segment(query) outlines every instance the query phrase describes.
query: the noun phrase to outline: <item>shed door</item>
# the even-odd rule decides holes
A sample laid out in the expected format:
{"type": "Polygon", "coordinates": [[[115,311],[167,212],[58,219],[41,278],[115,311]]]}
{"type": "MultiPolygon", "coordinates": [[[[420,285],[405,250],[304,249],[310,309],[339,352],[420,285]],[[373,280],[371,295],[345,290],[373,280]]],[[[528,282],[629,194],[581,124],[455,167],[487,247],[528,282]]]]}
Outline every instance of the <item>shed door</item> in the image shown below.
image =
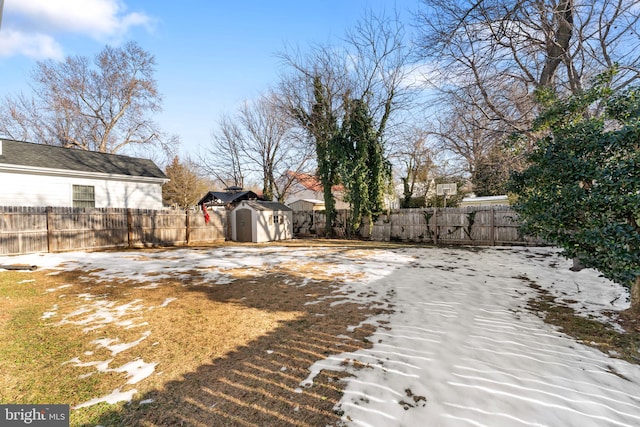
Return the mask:
{"type": "Polygon", "coordinates": [[[252,211],[249,209],[238,209],[236,212],[236,224],[237,228],[236,233],[237,241],[244,242],[252,242],[252,230],[251,216],[252,211]]]}

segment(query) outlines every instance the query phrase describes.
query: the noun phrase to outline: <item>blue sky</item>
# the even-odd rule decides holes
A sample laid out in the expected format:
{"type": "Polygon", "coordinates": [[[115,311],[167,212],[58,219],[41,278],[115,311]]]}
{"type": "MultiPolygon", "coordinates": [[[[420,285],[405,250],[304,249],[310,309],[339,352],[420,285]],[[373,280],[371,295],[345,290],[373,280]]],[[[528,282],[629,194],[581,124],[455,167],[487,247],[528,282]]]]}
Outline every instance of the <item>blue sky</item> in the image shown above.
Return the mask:
{"type": "Polygon", "coordinates": [[[298,46],[303,49],[313,43],[338,42],[348,28],[356,23],[367,9],[376,12],[397,10],[409,25],[412,12],[419,7],[420,0],[246,0],[242,1],[202,0],[5,0],[0,39],[0,97],[22,91],[29,93],[29,74],[38,60],[61,59],[69,55],[93,56],[108,44],[115,46],[130,40],[136,41],[156,58],[158,86],[163,96],[164,112],[155,117],[165,132],[179,135],[182,142],[181,154],[194,155],[200,147],[209,144],[211,131],[221,114],[234,112],[243,101],[255,98],[276,83],[281,66],[275,53],[283,50],[286,45],[298,46]]]}

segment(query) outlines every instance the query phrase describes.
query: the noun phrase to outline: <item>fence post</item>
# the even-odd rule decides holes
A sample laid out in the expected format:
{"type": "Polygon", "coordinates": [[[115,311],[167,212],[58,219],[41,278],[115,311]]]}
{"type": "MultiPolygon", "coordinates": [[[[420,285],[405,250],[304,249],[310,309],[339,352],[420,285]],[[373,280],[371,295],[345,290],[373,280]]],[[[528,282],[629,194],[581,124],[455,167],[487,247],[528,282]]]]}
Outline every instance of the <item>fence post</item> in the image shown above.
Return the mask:
{"type": "Polygon", "coordinates": [[[127,208],[126,212],[127,214],[127,226],[128,246],[130,248],[132,248],[133,240],[133,216],[130,208],[127,208]]]}
{"type": "Polygon", "coordinates": [[[437,207],[434,206],[434,212],[433,216],[434,220],[434,236],[433,234],[434,245],[437,245],[437,236],[438,232],[437,217],[437,207]]]}
{"type": "Polygon", "coordinates": [[[53,230],[52,231],[53,226],[52,221],[51,215],[52,217],[52,207],[48,206],[45,210],[46,221],[47,233],[47,252],[52,252],[53,242],[52,234],[53,230]]]}
{"type": "Polygon", "coordinates": [[[190,241],[190,210],[186,208],[185,223],[185,232],[186,244],[189,245],[190,241]]]}
{"type": "Polygon", "coordinates": [[[493,205],[491,205],[490,208],[490,233],[491,245],[495,247],[495,210],[493,205]]]}

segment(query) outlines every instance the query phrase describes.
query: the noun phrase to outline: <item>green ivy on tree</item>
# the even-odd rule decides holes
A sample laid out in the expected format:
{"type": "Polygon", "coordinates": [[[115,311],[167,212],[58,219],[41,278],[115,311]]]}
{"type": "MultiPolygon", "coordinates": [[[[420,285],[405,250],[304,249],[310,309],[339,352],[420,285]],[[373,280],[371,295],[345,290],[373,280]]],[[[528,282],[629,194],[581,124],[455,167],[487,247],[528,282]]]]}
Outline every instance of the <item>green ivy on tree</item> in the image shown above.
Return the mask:
{"type": "Polygon", "coordinates": [[[536,149],[527,157],[531,165],[521,173],[514,174],[509,187],[518,196],[514,207],[524,222],[524,230],[527,234],[536,235],[562,248],[567,257],[576,258],[586,266],[597,269],[606,277],[629,288],[631,292],[631,312],[640,317],[640,88],[635,87],[613,94],[607,87],[607,76],[603,76],[592,88],[579,95],[564,99],[556,99],[548,92],[543,94],[545,110],[536,121],[536,131],[549,131],[538,141],[536,149]]]}
{"type": "Polygon", "coordinates": [[[339,183],[339,168],[341,156],[340,152],[341,136],[341,130],[337,118],[333,112],[330,99],[320,77],[315,75],[313,82],[314,103],[311,108],[310,114],[299,108],[294,110],[293,112],[306,129],[314,141],[317,160],[317,174],[323,188],[326,218],[325,233],[333,236],[333,226],[336,216],[336,205],[332,190],[333,186],[339,183]]]}
{"type": "Polygon", "coordinates": [[[373,119],[369,113],[366,103],[361,100],[352,100],[343,125],[342,156],[340,163],[341,177],[346,189],[346,199],[350,204],[351,209],[350,228],[353,232],[358,232],[362,225],[364,217],[368,219],[370,226],[373,221],[383,210],[384,205],[383,194],[391,179],[391,165],[384,157],[382,144],[373,123],[373,119]]]}

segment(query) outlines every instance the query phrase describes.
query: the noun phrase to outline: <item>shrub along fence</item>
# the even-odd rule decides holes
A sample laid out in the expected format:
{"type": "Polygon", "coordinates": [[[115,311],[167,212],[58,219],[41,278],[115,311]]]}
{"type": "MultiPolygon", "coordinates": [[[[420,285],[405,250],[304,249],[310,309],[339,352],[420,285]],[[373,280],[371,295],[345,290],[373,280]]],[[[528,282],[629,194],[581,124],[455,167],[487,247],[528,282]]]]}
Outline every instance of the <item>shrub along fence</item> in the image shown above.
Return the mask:
{"type": "Polygon", "coordinates": [[[90,250],[120,247],[136,247],[182,245],[213,242],[225,239],[226,212],[217,210],[209,211],[210,221],[206,224],[202,212],[191,210],[161,210],[98,208],[0,207],[0,255],[10,255],[43,252],[55,252],[77,250],[90,250]]]}
{"type": "MultiPolygon", "coordinates": [[[[371,228],[367,223],[361,231],[360,237],[369,238],[376,241],[401,241],[443,244],[496,245],[537,245],[545,243],[538,239],[522,235],[519,230],[520,222],[517,213],[508,206],[471,206],[462,208],[430,208],[393,210],[379,216],[371,228]]],[[[293,220],[294,234],[301,236],[310,234],[323,235],[326,218],[324,211],[299,211],[294,213],[293,220]]],[[[335,235],[348,237],[347,222],[349,211],[341,210],[338,214],[333,228],[335,235]]]]}

